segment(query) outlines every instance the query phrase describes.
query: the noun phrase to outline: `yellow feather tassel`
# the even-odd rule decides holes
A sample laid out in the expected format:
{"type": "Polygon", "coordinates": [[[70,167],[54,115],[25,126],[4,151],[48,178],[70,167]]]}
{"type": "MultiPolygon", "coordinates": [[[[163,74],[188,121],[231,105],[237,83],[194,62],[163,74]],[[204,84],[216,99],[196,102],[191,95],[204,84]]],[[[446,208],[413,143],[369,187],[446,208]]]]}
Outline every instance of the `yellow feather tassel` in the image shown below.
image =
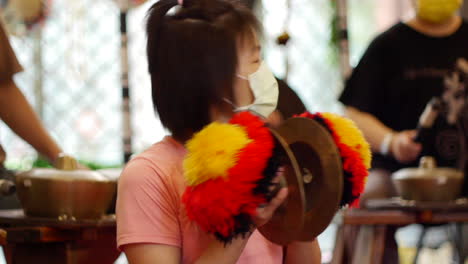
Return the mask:
{"type": "Polygon", "coordinates": [[[334,126],[334,130],[340,138],[342,143],[347,145],[353,149],[358,152],[366,168],[369,169],[371,165],[371,152],[370,147],[368,143],[365,139],[362,133],[352,120],[343,117],[332,113],[321,113],[323,117],[329,120],[334,126]]]}
{"type": "Polygon", "coordinates": [[[241,126],[229,124],[222,124],[217,122],[213,122],[194,135],[192,139],[187,142],[186,146],[188,153],[184,161],[184,175],[188,185],[193,186],[204,182],[210,179],[214,179],[220,177],[227,177],[229,169],[236,165],[239,151],[251,142],[245,129],[241,126]]]}

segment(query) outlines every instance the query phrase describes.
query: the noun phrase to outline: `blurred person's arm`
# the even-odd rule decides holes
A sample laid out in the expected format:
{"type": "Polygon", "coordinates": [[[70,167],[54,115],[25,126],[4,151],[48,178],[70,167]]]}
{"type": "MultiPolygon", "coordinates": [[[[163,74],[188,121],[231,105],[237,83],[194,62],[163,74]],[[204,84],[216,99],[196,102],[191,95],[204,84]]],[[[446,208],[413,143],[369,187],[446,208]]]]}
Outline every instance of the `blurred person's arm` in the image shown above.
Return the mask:
{"type": "Polygon", "coordinates": [[[44,128],[35,112],[15,83],[13,79],[14,75],[23,69],[19,63],[11,46],[6,32],[0,20],[0,118],[19,136],[35,148],[36,150],[47,158],[53,163],[58,156],[61,150],[44,128]]]}
{"type": "Polygon", "coordinates": [[[356,124],[362,131],[366,139],[371,146],[373,152],[377,152],[380,153],[380,148],[385,136],[389,133],[394,133],[396,132],[385,125],[373,115],[369,113],[361,111],[353,107],[345,107],[345,115],[349,118],[353,120],[356,124]]]}
{"type": "Polygon", "coordinates": [[[362,131],[365,137],[371,146],[373,152],[392,156],[401,163],[408,163],[415,160],[421,152],[421,144],[414,142],[414,138],[417,132],[413,130],[397,131],[392,130],[371,114],[364,112],[352,107],[346,107],[345,112],[346,116],[353,120],[362,131]]]}
{"type": "Polygon", "coordinates": [[[12,130],[14,132],[33,147],[41,154],[47,158],[53,163],[62,151],[46,130],[31,106],[26,99],[13,80],[12,78],[0,81],[0,117],[12,130]]]}

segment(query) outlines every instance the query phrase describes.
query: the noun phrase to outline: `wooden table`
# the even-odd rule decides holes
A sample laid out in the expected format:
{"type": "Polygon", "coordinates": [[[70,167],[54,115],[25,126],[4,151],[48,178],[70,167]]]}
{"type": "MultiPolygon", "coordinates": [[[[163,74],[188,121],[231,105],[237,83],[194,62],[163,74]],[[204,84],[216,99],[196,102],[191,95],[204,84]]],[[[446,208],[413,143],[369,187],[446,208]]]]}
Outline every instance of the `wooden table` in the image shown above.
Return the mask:
{"type": "Polygon", "coordinates": [[[116,236],[115,215],[106,216],[99,220],[61,220],[55,219],[26,217],[21,209],[18,210],[0,210],[0,244],[4,249],[6,259],[8,264],[28,264],[35,263],[39,264],[43,263],[52,264],[112,264],[117,258],[120,255],[116,248],[116,236]]]}
{"type": "Polygon", "coordinates": [[[468,201],[464,199],[448,203],[424,202],[410,202],[392,198],[388,199],[370,200],[366,206],[366,209],[346,209],[341,212],[338,218],[339,223],[332,263],[335,264],[347,263],[358,264],[375,264],[382,263],[383,253],[385,246],[385,234],[388,226],[403,226],[411,224],[436,224],[459,223],[468,222],[468,201]],[[354,247],[354,253],[350,260],[346,258],[344,252],[345,245],[344,238],[345,228],[348,226],[356,226],[360,226],[356,241],[354,247]]]}

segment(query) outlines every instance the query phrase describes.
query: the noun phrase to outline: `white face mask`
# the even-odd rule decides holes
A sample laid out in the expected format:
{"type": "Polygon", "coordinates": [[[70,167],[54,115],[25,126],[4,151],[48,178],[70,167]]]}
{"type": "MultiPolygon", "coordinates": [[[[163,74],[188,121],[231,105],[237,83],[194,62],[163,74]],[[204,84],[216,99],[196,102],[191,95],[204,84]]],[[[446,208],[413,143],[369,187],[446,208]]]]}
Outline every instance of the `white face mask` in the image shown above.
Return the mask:
{"type": "Polygon", "coordinates": [[[270,114],[274,112],[277,106],[279,92],[278,88],[278,84],[273,74],[268,67],[263,61],[258,70],[247,77],[239,75],[236,76],[249,81],[249,84],[255,98],[253,103],[249,105],[238,107],[227,99],[226,101],[235,107],[234,112],[250,111],[265,118],[267,118],[270,114]]]}

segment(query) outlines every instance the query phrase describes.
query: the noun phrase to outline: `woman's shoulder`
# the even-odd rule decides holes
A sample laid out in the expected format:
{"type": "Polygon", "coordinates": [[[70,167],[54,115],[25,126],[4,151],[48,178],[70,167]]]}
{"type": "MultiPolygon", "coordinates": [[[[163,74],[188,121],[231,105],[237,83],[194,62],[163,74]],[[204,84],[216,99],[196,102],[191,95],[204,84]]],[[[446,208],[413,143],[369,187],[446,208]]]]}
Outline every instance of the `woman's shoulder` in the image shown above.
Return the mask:
{"type": "Polygon", "coordinates": [[[144,161],[149,164],[152,164],[158,166],[168,165],[172,165],[175,163],[179,163],[184,157],[186,153],[184,146],[175,140],[171,137],[167,136],[162,140],[154,144],[133,159],[132,160],[138,161],[139,159],[140,162],[144,161]]]}
{"type": "Polygon", "coordinates": [[[182,163],[186,152],[184,147],[173,139],[168,136],[161,141],[154,144],[142,153],[131,159],[125,167],[119,181],[126,182],[152,182],[156,181],[169,182],[175,182],[179,184],[183,179],[182,163]]]}

